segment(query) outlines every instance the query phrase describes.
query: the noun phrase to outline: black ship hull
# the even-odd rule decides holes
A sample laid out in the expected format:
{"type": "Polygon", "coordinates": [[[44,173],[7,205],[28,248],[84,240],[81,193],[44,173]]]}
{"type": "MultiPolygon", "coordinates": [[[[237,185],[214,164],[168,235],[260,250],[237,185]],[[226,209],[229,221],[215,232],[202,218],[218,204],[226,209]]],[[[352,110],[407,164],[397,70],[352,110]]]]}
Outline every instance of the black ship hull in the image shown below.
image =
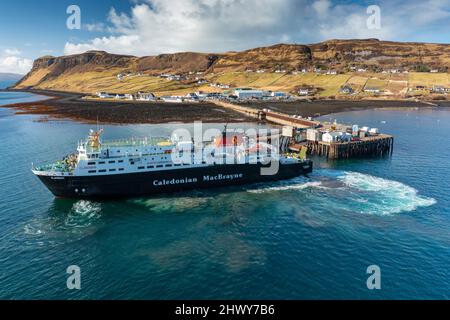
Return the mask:
{"type": "Polygon", "coordinates": [[[312,161],[306,161],[301,163],[281,164],[278,171],[275,175],[262,175],[261,171],[264,166],[255,164],[240,164],[180,169],[163,171],[97,176],[71,176],[59,177],[38,175],[39,178],[56,197],[73,198],[112,198],[135,197],[149,195],[171,193],[196,189],[213,188],[289,179],[312,172],[313,166],[312,161]]]}

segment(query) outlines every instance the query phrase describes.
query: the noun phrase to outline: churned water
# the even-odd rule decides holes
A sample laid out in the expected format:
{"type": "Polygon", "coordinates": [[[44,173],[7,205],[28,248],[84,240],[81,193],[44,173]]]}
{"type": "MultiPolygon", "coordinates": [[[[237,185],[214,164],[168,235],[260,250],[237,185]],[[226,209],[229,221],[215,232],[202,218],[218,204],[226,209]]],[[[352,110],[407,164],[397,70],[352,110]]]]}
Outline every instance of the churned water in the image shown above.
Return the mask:
{"type": "MultiPolygon", "coordinates": [[[[330,162],[316,159],[316,169],[312,175],[281,182],[192,192],[119,201],[95,201],[55,199],[30,171],[31,163],[57,159],[73,151],[78,141],[86,136],[91,126],[68,121],[37,122],[35,117],[14,115],[11,110],[0,108],[0,298],[7,299],[343,299],[387,299],[450,298],[450,150],[449,146],[450,110],[366,111],[334,115],[339,121],[376,127],[397,137],[393,158],[330,162]],[[70,264],[81,267],[82,290],[70,292],[66,286],[66,269],[70,264]],[[368,291],[366,270],[371,264],[381,267],[382,290],[368,291]]],[[[177,125],[132,125],[128,126],[106,126],[106,138],[170,134],[177,125]]],[[[7,99],[29,99],[27,94],[7,99]]],[[[0,92],[0,101],[5,102],[5,94],[0,92]]]]}

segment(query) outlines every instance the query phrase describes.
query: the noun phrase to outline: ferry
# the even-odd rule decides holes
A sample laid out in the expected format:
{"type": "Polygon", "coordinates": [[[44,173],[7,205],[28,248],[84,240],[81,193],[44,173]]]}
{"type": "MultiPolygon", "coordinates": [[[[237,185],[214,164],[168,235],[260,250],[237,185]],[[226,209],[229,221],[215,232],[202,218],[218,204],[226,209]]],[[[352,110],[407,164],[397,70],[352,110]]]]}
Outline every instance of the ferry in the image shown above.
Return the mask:
{"type": "Polygon", "coordinates": [[[94,198],[110,198],[135,197],[158,194],[164,194],[196,189],[231,186],[288,179],[311,173],[314,165],[311,160],[306,159],[306,149],[295,155],[281,155],[268,143],[243,135],[224,133],[208,143],[202,142],[200,146],[194,141],[184,141],[176,137],[166,138],[145,138],[114,141],[102,141],[101,137],[103,130],[91,131],[87,139],[78,143],[77,151],[53,163],[33,166],[32,171],[56,197],[83,199],[94,198]],[[262,152],[263,148],[269,152],[262,152]]]}

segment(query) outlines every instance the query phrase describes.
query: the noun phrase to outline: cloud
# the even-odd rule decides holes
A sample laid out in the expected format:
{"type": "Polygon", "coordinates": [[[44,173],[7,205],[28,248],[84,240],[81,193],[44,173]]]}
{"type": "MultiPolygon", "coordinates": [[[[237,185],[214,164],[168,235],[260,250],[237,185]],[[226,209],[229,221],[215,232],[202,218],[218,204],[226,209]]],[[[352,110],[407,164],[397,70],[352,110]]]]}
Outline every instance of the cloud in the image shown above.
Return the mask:
{"type": "Polygon", "coordinates": [[[386,40],[405,39],[414,39],[418,29],[438,32],[443,31],[438,22],[445,23],[450,22],[450,0],[413,0],[406,2],[398,0],[381,0],[377,2],[381,8],[382,27],[379,31],[367,28],[367,6],[359,2],[322,0],[146,0],[133,1],[130,13],[118,12],[114,9],[110,9],[107,22],[84,26],[88,29],[105,32],[105,36],[94,38],[85,42],[67,42],[65,46],[65,54],[79,53],[90,50],[103,50],[115,53],[138,55],[138,56],[185,51],[221,52],[231,50],[239,50],[282,42],[312,43],[334,38],[378,38],[386,40]]]}
{"type": "Polygon", "coordinates": [[[25,74],[31,70],[33,62],[32,60],[19,57],[15,56],[3,56],[1,57],[0,58],[0,72],[4,73],[8,73],[25,74]]]}
{"type": "Polygon", "coordinates": [[[21,51],[15,48],[8,48],[4,50],[4,54],[7,55],[16,56],[21,55],[21,51]]]}

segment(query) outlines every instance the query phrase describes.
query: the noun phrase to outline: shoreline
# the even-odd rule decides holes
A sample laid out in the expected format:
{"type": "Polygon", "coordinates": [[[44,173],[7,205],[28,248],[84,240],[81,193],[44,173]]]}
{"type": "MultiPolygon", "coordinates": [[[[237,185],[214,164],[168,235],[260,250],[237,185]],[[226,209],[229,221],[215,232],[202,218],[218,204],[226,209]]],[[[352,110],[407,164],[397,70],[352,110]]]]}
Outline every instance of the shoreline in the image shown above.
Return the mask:
{"type": "Polygon", "coordinates": [[[254,118],[223,109],[212,103],[185,104],[157,102],[149,102],[135,101],[131,102],[123,101],[100,101],[82,100],[83,94],[77,93],[59,92],[44,90],[1,90],[4,92],[24,92],[48,96],[48,99],[32,102],[18,103],[0,106],[2,108],[14,109],[18,115],[37,115],[43,117],[37,121],[68,120],[91,124],[95,123],[125,125],[130,124],[157,124],[180,123],[191,123],[195,121],[201,121],[205,123],[210,123],[227,122],[232,123],[255,122],[254,118]]]}
{"type": "MultiPolygon", "coordinates": [[[[46,90],[27,89],[29,90],[3,89],[0,92],[24,92],[48,97],[49,98],[33,102],[17,103],[0,106],[0,108],[14,109],[17,115],[34,115],[41,116],[38,122],[70,120],[90,124],[94,123],[123,125],[132,124],[157,124],[180,123],[191,123],[195,121],[201,121],[207,123],[215,123],[228,122],[232,123],[253,122],[259,122],[254,118],[210,103],[184,104],[174,104],[162,102],[147,102],[135,101],[131,102],[117,101],[119,102],[83,100],[84,94],[46,90]]],[[[371,110],[410,110],[446,108],[450,107],[450,102],[437,102],[402,100],[360,100],[356,101],[340,100],[315,100],[311,101],[300,100],[288,102],[279,101],[267,102],[245,102],[238,105],[259,109],[269,109],[291,115],[316,118],[344,112],[371,110]]]]}

